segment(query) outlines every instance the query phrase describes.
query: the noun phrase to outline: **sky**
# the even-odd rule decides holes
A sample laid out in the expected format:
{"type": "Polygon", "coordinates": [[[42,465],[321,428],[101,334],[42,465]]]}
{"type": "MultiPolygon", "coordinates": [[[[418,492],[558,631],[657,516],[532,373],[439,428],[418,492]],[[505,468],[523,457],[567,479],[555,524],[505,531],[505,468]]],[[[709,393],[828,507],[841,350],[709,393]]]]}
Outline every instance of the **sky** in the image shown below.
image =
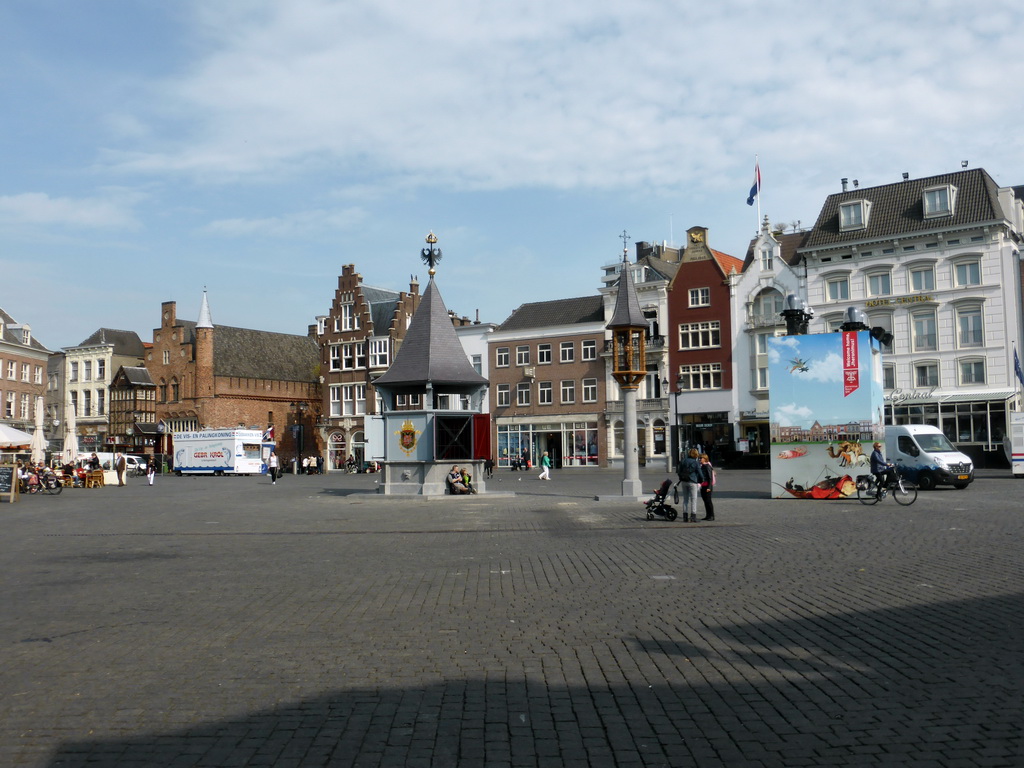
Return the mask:
{"type": "Polygon", "coordinates": [[[419,254],[432,230],[443,253],[435,280],[449,310],[498,324],[523,303],[596,294],[604,267],[621,258],[624,231],[632,257],[637,240],[681,245],[688,227],[709,227],[709,246],[742,259],[758,228],[758,208],[746,204],[757,157],[761,171],[760,211],[774,224],[810,226],[844,176],[865,187],[959,170],[962,161],[987,170],[1000,185],[1023,184],[1024,58],[1018,54],[1019,5],[1012,0],[991,0],[982,14],[963,1],[822,3],[818,0],[683,2],[644,0],[552,3],[548,0],[288,0],[4,0],[0,9],[0,305],[50,350],[77,344],[101,327],[133,330],[150,342],[164,301],[176,301],[179,318],[196,319],[205,287],[215,324],[299,334],[329,309],[343,264],[354,264],[368,285],[398,290],[429,279],[419,254]]]}

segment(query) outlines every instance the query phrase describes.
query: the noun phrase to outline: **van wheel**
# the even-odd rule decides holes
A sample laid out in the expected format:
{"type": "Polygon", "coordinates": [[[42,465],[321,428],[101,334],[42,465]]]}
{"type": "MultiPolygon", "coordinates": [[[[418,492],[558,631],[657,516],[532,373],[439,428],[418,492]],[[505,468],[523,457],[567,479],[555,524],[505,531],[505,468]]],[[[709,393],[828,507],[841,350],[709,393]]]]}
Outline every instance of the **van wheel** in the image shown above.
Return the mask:
{"type": "Polygon", "coordinates": [[[920,474],[917,480],[917,485],[920,490],[931,490],[935,488],[936,484],[934,477],[931,473],[924,472],[920,474]]]}

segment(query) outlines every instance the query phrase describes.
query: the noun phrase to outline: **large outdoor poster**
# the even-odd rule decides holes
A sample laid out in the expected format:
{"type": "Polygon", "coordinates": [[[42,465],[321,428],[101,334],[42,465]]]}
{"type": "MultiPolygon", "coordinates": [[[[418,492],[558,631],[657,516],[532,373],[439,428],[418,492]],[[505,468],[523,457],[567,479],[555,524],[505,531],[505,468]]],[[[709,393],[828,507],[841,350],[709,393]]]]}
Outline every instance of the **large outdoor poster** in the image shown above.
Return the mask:
{"type": "Polygon", "coordinates": [[[884,440],[881,351],[867,331],[784,336],[769,339],[769,374],[772,496],[778,498],[831,499],[855,495],[855,477],[868,472],[872,442],[884,440]]]}

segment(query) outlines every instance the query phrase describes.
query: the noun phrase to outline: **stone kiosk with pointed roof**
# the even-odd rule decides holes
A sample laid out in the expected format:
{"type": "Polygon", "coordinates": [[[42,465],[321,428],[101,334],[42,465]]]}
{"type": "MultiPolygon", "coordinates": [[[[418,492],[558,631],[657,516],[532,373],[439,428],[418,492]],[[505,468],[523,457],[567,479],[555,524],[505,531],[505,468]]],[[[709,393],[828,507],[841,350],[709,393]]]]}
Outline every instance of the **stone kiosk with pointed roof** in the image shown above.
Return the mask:
{"type": "Polygon", "coordinates": [[[483,462],[490,454],[489,414],[481,413],[482,395],[489,382],[474,370],[459,340],[434,279],[435,265],[442,255],[434,246],[436,239],[432,234],[426,239],[431,248],[423,250],[423,259],[429,266],[430,280],[409,326],[403,344],[389,369],[373,383],[384,401],[384,457],[381,487],[383,493],[399,495],[443,495],[446,491],[445,479],[453,464],[468,468],[478,491],[484,492],[483,462]],[[399,409],[398,403],[407,399],[415,403],[418,397],[422,410],[399,409]],[[469,410],[451,408],[465,397],[469,398],[469,410]]]}

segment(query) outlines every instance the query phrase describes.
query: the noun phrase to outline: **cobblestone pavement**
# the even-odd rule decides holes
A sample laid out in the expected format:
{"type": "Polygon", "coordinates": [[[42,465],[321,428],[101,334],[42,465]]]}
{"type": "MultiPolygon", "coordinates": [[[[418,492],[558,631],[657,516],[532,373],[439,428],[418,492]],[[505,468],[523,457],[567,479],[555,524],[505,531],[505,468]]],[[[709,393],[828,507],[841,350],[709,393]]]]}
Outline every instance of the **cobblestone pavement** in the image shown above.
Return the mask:
{"type": "MultiPolygon", "coordinates": [[[[68,491],[58,497],[30,497],[1,507],[4,540],[0,555],[0,766],[1022,766],[1023,484],[991,471],[967,490],[923,492],[915,506],[769,500],[767,472],[720,472],[716,523],[646,521],[640,505],[591,500],[620,486],[621,473],[567,469],[543,484],[532,474],[501,472],[490,486],[517,496],[399,499],[372,495],[374,476],[286,477],[273,487],[265,478],[158,478],[156,485],[68,491]]],[[[647,489],[667,475],[652,469],[642,474],[647,489]]]]}

